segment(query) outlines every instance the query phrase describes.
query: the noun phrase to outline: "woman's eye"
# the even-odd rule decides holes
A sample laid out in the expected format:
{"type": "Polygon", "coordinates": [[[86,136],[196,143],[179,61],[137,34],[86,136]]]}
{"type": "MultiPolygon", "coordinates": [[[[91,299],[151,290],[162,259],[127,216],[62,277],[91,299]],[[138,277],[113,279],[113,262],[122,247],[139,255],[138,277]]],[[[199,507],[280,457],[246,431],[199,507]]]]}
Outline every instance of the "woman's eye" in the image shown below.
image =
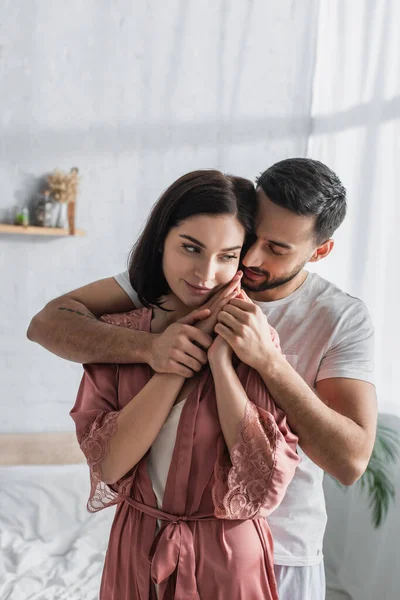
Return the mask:
{"type": "Polygon", "coordinates": [[[222,257],[222,261],[223,260],[227,262],[230,261],[234,259],[236,259],[239,257],[236,255],[223,255],[222,257]]]}
{"type": "Polygon", "coordinates": [[[199,249],[197,247],[185,244],[183,244],[182,247],[189,253],[194,253],[199,252],[199,249]]]}

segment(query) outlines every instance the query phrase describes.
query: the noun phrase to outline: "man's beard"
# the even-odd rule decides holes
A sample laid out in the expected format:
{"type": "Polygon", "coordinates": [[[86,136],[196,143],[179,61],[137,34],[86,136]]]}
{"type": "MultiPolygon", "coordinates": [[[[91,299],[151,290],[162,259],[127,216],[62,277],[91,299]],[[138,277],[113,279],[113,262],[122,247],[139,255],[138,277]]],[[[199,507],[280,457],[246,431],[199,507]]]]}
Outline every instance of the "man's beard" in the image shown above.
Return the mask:
{"type": "Polygon", "coordinates": [[[249,283],[242,280],[242,286],[246,291],[257,292],[261,292],[274,289],[284,285],[288,283],[294,279],[301,271],[305,265],[309,261],[304,261],[301,265],[296,267],[291,273],[283,277],[277,278],[273,278],[269,272],[258,268],[248,267],[255,273],[260,274],[265,276],[265,280],[261,283],[257,283],[251,282],[249,283]]]}

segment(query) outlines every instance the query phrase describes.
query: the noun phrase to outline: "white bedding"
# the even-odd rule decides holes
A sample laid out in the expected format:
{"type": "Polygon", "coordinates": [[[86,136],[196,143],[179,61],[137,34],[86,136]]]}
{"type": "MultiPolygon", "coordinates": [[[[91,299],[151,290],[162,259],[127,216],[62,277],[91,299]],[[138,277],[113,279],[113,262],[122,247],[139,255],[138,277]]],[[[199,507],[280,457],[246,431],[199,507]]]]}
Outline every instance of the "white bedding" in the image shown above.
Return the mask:
{"type": "Polygon", "coordinates": [[[75,465],[23,466],[0,467],[0,600],[97,600],[106,547],[115,507],[109,508],[95,514],[90,514],[85,510],[89,491],[88,467],[84,464],[75,465]]]}

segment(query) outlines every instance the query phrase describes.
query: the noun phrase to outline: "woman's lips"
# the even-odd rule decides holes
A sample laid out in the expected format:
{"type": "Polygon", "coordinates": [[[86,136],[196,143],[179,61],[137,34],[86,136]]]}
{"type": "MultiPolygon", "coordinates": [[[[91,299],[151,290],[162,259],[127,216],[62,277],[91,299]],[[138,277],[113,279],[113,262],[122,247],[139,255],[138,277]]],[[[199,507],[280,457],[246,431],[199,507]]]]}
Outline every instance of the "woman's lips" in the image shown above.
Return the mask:
{"type": "Polygon", "coordinates": [[[250,269],[249,269],[245,267],[243,270],[244,272],[244,277],[250,280],[258,280],[264,277],[264,276],[265,275],[256,273],[250,269]]]}
{"type": "Polygon", "coordinates": [[[206,295],[210,293],[213,289],[214,288],[206,288],[198,286],[195,286],[189,283],[185,280],[184,281],[188,288],[191,292],[192,293],[198,295],[206,295]]]}

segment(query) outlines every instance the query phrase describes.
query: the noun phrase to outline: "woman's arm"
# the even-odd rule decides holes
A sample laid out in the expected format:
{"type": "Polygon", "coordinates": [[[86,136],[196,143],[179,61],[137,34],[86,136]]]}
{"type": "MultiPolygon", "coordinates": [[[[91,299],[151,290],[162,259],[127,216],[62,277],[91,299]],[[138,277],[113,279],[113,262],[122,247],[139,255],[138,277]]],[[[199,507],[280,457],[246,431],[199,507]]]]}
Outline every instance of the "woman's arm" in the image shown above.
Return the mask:
{"type": "Polygon", "coordinates": [[[110,440],[109,451],[100,466],[103,481],[108,484],[112,484],[117,481],[136,465],[149,449],[163,426],[185,380],[182,376],[170,374],[155,374],[142,390],[121,410],[116,421],[117,429],[115,434],[110,440]]]}
{"type": "Polygon", "coordinates": [[[101,481],[107,484],[114,484],[137,464],[153,443],[167,417],[185,379],[176,375],[155,375],[127,405],[120,409],[118,401],[118,367],[111,365],[97,365],[85,365],[85,372],[79,390],[76,402],[70,414],[75,423],[78,441],[91,469],[91,476],[94,484],[101,481]]]}
{"type": "Polygon", "coordinates": [[[233,519],[244,519],[267,515],[279,505],[293,476],[300,459],[296,453],[297,437],[288,428],[284,413],[276,406],[257,372],[253,371],[246,372],[246,389],[233,367],[229,350],[222,345],[227,343],[217,336],[215,344],[219,346],[220,352],[215,352],[212,345],[208,354],[215,385],[218,413],[226,445],[220,440],[215,468],[215,483],[213,487],[213,498],[216,516],[220,518],[233,519]]]}
{"type": "Polygon", "coordinates": [[[217,408],[222,431],[229,451],[231,451],[237,440],[238,429],[244,418],[248,399],[244,389],[232,365],[232,352],[228,344],[220,337],[215,340],[208,353],[209,362],[214,381],[217,403],[217,408]]]}

